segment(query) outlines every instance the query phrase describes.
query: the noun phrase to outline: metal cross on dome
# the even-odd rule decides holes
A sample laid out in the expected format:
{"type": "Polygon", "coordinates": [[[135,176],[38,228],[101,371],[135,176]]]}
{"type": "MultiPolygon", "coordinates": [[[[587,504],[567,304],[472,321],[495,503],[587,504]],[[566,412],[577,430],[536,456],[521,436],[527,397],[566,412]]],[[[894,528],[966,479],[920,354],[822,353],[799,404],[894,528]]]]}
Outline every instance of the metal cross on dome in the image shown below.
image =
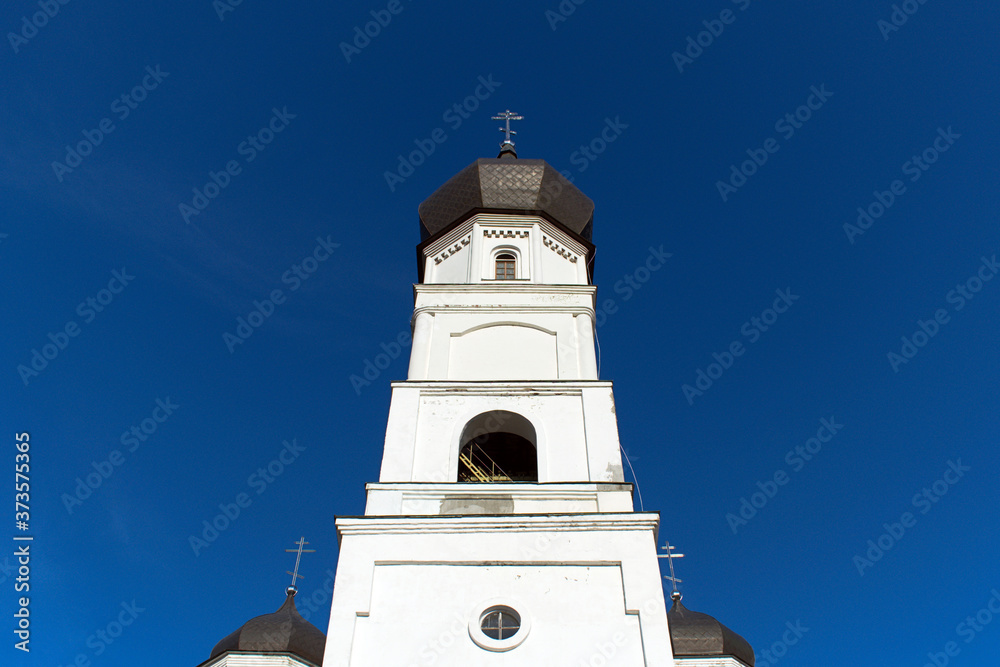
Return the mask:
{"type": "Polygon", "coordinates": [[[312,549],[304,549],[304,546],[309,543],[305,541],[304,537],[301,537],[299,541],[295,543],[297,545],[297,549],[286,549],[285,551],[289,553],[297,553],[296,561],[294,569],[294,572],[286,571],[286,573],[292,575],[292,580],[290,588],[295,589],[295,585],[298,578],[305,578],[301,575],[298,575],[298,571],[300,563],[301,555],[304,553],[313,553],[316,551],[312,549]]]}
{"type": "Polygon", "coordinates": [[[658,555],[658,558],[667,558],[670,571],[670,576],[664,576],[665,579],[671,581],[673,593],[671,597],[675,599],[680,594],[677,588],[677,583],[682,583],[682,579],[676,578],[673,563],[673,558],[683,558],[685,554],[672,553],[675,548],[668,542],[660,549],[665,549],[667,553],[658,555]]]}
{"type": "Polygon", "coordinates": [[[492,117],[493,120],[505,120],[505,127],[498,128],[499,130],[505,132],[505,143],[512,143],[511,136],[516,134],[516,131],[512,130],[510,126],[510,120],[522,120],[524,117],[508,110],[507,110],[501,114],[492,117]]]}

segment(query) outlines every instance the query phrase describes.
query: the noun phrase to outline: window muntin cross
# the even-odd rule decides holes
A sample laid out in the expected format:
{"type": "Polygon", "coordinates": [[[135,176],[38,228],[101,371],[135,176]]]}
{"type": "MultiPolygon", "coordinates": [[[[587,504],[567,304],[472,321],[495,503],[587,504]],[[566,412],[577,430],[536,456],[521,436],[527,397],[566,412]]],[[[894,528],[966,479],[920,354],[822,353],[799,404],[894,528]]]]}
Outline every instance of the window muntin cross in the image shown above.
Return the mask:
{"type": "Polygon", "coordinates": [[[496,256],[495,271],[495,280],[516,280],[516,259],[514,255],[510,253],[503,253],[496,256]]]}
{"type": "Polygon", "coordinates": [[[504,640],[514,636],[520,628],[520,619],[516,613],[509,609],[494,609],[485,613],[481,619],[481,628],[484,634],[488,637],[495,640],[504,640]]]}

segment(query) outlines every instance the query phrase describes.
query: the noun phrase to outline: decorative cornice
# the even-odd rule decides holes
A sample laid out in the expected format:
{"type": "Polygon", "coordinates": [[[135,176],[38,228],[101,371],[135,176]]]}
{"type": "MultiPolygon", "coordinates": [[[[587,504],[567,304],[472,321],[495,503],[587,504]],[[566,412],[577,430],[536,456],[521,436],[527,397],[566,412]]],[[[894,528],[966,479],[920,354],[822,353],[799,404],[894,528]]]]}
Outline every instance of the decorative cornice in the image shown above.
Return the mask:
{"type": "Polygon", "coordinates": [[[548,247],[561,256],[568,260],[572,263],[576,263],[578,261],[578,257],[570,251],[562,247],[557,243],[543,234],[543,244],[548,247]]]}
{"type": "Polygon", "coordinates": [[[435,257],[453,245],[463,237],[471,235],[475,226],[483,227],[484,237],[511,238],[530,238],[530,230],[534,228],[547,237],[578,256],[585,256],[588,248],[558,225],[554,224],[542,217],[528,217],[488,214],[478,214],[421,248],[422,256],[428,258],[435,257]]]}
{"type": "Polygon", "coordinates": [[[567,498],[574,497],[588,498],[600,493],[632,493],[632,483],[622,482],[537,482],[524,483],[510,482],[501,484],[453,483],[429,482],[370,482],[365,485],[366,491],[396,491],[418,495],[426,494],[453,497],[459,495],[478,498],[489,495],[508,495],[548,497],[552,494],[567,498]]]}
{"type": "Polygon", "coordinates": [[[534,388],[527,390],[520,390],[503,385],[490,388],[458,388],[454,387],[442,388],[424,388],[420,391],[421,396],[459,396],[463,397],[478,396],[530,397],[545,396],[562,396],[579,397],[583,395],[582,389],[570,388],[565,389],[551,388],[534,388]]]}
{"type": "Polygon", "coordinates": [[[274,653],[262,654],[256,651],[230,651],[202,663],[197,667],[316,667],[315,664],[291,653],[274,653]]]}
{"type": "Polygon", "coordinates": [[[446,249],[434,257],[435,264],[439,264],[449,257],[455,254],[465,247],[468,246],[471,241],[471,233],[470,235],[462,239],[446,249]]]}
{"type": "Polygon", "coordinates": [[[470,212],[462,222],[456,222],[449,228],[420,243],[417,248],[418,266],[418,279],[421,283],[424,279],[424,272],[430,264],[427,260],[440,252],[471,231],[475,226],[524,231],[533,227],[553,239],[557,239],[561,246],[586,259],[588,278],[593,270],[593,244],[565,227],[544,211],[531,214],[513,214],[495,210],[477,209],[470,212]]]}
{"type": "Polygon", "coordinates": [[[412,317],[413,322],[421,314],[425,312],[432,314],[445,313],[453,314],[457,313],[470,314],[496,314],[501,313],[528,316],[543,314],[558,314],[587,315],[593,320],[596,316],[595,310],[591,307],[581,306],[556,306],[546,305],[542,306],[498,304],[494,305],[455,305],[433,304],[416,308],[412,317]]]}
{"type": "Polygon", "coordinates": [[[499,229],[484,229],[483,232],[484,237],[489,238],[529,238],[529,230],[499,229]]]}
{"type": "Polygon", "coordinates": [[[446,284],[424,283],[418,283],[414,285],[415,292],[434,293],[446,293],[450,292],[463,293],[511,293],[516,292],[546,294],[574,294],[595,295],[598,288],[594,285],[579,285],[569,284],[557,285],[541,283],[519,283],[511,281],[485,281],[474,283],[452,283],[446,284]]]}
{"type": "Polygon", "coordinates": [[[447,515],[387,517],[364,516],[356,517],[337,517],[336,522],[337,530],[341,535],[352,534],[388,535],[397,534],[465,533],[477,533],[502,531],[527,532],[631,531],[657,531],[659,524],[659,513],[590,513],[586,514],[540,515],[447,515]]]}
{"type": "Polygon", "coordinates": [[[545,392],[564,392],[578,395],[581,390],[596,388],[613,388],[613,382],[604,380],[544,380],[534,381],[514,380],[492,381],[456,380],[411,380],[390,382],[391,388],[419,389],[424,393],[444,392],[463,393],[478,391],[492,393],[496,392],[514,395],[530,395],[545,392]]]}

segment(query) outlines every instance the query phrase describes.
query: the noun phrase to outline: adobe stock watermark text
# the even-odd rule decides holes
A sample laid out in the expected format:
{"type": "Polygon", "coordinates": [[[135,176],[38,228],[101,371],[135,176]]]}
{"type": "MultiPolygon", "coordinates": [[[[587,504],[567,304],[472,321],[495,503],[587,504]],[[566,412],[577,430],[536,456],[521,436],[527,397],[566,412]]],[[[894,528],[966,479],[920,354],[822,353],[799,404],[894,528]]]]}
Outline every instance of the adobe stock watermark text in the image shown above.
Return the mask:
{"type": "MultiPolygon", "coordinates": [[[[877,562],[903,538],[907,532],[917,524],[917,516],[908,511],[901,514],[898,523],[883,523],[884,532],[875,538],[867,540],[867,549],[861,554],[853,556],[852,562],[861,576],[877,562]]],[[[962,465],[961,458],[949,460],[940,478],[936,480],[913,495],[911,503],[914,508],[920,510],[920,514],[925,515],[947,494],[951,487],[957,484],[972,468],[962,465]]]]}
{"type": "MultiPolygon", "coordinates": [[[[694,385],[682,384],[681,390],[689,405],[693,405],[696,397],[703,396],[724,373],[734,365],[735,361],[745,353],[747,348],[741,340],[733,340],[722,352],[716,352],[712,354],[713,361],[709,363],[705,369],[696,368],[694,385]]],[[[780,316],[788,311],[801,296],[791,293],[791,287],[774,291],[776,295],[771,307],[763,310],[759,316],[752,317],[741,326],[740,332],[747,340],[748,344],[753,344],[776,323],[780,316]]]]}

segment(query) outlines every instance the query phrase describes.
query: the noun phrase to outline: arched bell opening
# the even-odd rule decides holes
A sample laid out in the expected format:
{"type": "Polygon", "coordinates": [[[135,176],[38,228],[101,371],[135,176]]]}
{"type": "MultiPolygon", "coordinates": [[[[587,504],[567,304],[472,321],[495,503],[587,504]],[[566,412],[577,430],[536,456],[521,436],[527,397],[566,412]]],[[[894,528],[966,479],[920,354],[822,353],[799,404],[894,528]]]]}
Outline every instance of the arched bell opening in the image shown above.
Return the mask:
{"type": "Polygon", "coordinates": [[[506,411],[492,411],[479,415],[471,420],[462,431],[458,470],[458,481],[476,483],[519,482],[538,482],[538,462],[535,430],[531,423],[520,415],[506,411]]]}

